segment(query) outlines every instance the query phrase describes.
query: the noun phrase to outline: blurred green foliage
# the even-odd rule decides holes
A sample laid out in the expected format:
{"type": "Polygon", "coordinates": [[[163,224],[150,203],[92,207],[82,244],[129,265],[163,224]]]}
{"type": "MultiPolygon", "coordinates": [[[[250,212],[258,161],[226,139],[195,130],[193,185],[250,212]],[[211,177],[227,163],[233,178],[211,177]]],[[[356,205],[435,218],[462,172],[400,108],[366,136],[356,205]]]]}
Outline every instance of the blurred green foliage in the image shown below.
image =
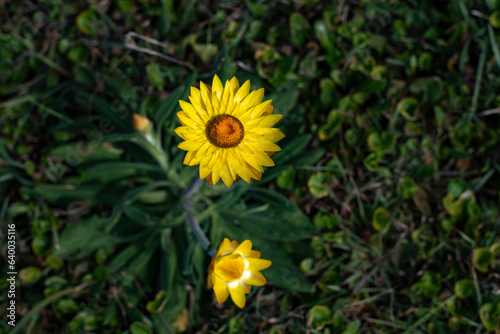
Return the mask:
{"type": "MultiPolygon", "coordinates": [[[[162,333],[193,331],[200,333],[470,333],[500,330],[500,301],[498,294],[500,243],[500,150],[500,54],[500,1],[332,1],[299,0],[286,2],[264,1],[119,0],[111,2],[0,1],[0,218],[3,232],[7,224],[16,223],[17,325],[14,329],[1,321],[0,331],[7,333],[162,333]],[[191,198],[196,216],[215,247],[225,237],[240,241],[249,238],[273,265],[263,273],[271,284],[253,290],[242,312],[229,303],[219,306],[205,286],[209,259],[186,227],[185,191],[197,175],[197,168],[182,165],[184,153],[176,147],[180,140],[176,135],[178,99],[187,99],[189,88],[199,80],[209,82],[215,72],[224,80],[236,75],[241,82],[250,78],[253,89],[264,87],[277,113],[285,115],[278,125],[287,137],[278,143],[283,149],[272,157],[277,166],[266,170],[261,181],[248,185],[240,180],[231,187],[205,185],[191,198]],[[147,116],[153,124],[151,138],[132,132],[132,113],[147,116]]],[[[6,288],[7,265],[3,265],[0,286],[6,288]]],[[[3,309],[9,299],[2,293],[0,300],[3,309]]],[[[2,239],[2,257],[7,252],[2,239]]]]}

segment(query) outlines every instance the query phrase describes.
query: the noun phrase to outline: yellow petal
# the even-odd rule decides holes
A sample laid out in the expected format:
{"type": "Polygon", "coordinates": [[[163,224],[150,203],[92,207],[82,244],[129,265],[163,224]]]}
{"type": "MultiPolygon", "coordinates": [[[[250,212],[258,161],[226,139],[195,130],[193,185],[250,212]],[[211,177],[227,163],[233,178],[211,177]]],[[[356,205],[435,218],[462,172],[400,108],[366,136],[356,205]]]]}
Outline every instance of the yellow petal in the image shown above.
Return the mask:
{"type": "Polygon", "coordinates": [[[237,94],[236,93],[240,87],[239,83],[236,77],[233,77],[230,81],[229,83],[233,94],[237,94]]]}
{"type": "Polygon", "coordinates": [[[229,291],[227,285],[223,280],[216,276],[215,280],[214,291],[216,298],[219,304],[220,304],[224,303],[229,295],[229,291]]]}
{"type": "Polygon", "coordinates": [[[265,269],[271,266],[272,262],[268,260],[257,258],[252,258],[248,257],[247,256],[246,261],[248,261],[248,266],[247,270],[254,272],[260,271],[265,269]]]}
{"type": "Polygon", "coordinates": [[[282,117],[282,115],[278,114],[272,114],[263,117],[259,119],[258,123],[257,121],[259,127],[271,127],[277,123],[282,117]]]}
{"type": "Polygon", "coordinates": [[[189,163],[195,158],[196,154],[199,151],[188,151],[185,156],[183,163],[184,164],[189,166],[193,166],[189,163]]]}
{"type": "Polygon", "coordinates": [[[271,142],[276,142],[280,140],[286,136],[278,129],[276,128],[265,128],[257,127],[252,129],[250,133],[247,134],[250,135],[255,134],[263,136],[264,139],[271,142]]]}
{"type": "Polygon", "coordinates": [[[266,154],[256,154],[255,157],[256,160],[258,164],[259,164],[262,166],[271,167],[275,165],[271,158],[266,154]]]}
{"type": "Polygon", "coordinates": [[[229,96],[227,105],[226,105],[224,113],[231,115],[234,111],[239,105],[239,103],[235,103],[234,97],[234,93],[230,88],[229,91],[229,96]]]}
{"type": "Polygon", "coordinates": [[[210,119],[210,116],[209,116],[206,108],[203,101],[202,101],[200,96],[200,101],[198,101],[195,100],[191,97],[189,97],[189,99],[192,105],[198,113],[199,117],[203,119],[205,123],[210,119]]]}
{"type": "Polygon", "coordinates": [[[237,101],[241,101],[249,94],[250,88],[250,81],[248,80],[240,87],[235,95],[234,100],[237,101]]]}
{"type": "Polygon", "coordinates": [[[237,284],[228,284],[228,288],[232,299],[235,304],[240,308],[244,308],[246,301],[244,288],[242,286],[238,281],[237,284]]]}
{"type": "Polygon", "coordinates": [[[221,171],[221,178],[224,183],[227,187],[230,187],[234,181],[234,178],[232,177],[228,166],[226,164],[222,166],[221,171]]]}
{"type": "Polygon", "coordinates": [[[185,126],[187,126],[194,129],[199,129],[202,127],[186,115],[183,111],[179,111],[177,114],[178,117],[181,123],[185,126]]]}
{"type": "Polygon", "coordinates": [[[186,151],[197,150],[203,145],[203,142],[185,141],[183,142],[182,142],[177,146],[181,149],[186,151]]]}
{"type": "Polygon", "coordinates": [[[199,104],[201,105],[202,103],[201,94],[200,90],[195,87],[191,86],[190,93],[190,99],[194,100],[199,104]]]}
{"type": "Polygon", "coordinates": [[[246,259],[251,258],[260,258],[261,254],[259,251],[251,250],[253,251],[250,251],[248,255],[247,254],[246,259]]]}
{"type": "Polygon", "coordinates": [[[246,254],[248,254],[252,247],[252,243],[250,240],[246,240],[242,242],[235,251],[235,253],[239,252],[240,253],[244,256],[246,256],[246,254]]]}
{"type": "Polygon", "coordinates": [[[244,290],[245,294],[249,294],[251,291],[251,285],[247,284],[243,282],[240,282],[240,283],[242,286],[244,290]]]}
{"type": "Polygon", "coordinates": [[[194,120],[199,119],[198,113],[192,105],[185,101],[181,100],[180,99],[179,104],[181,108],[184,112],[186,116],[194,120]]]}
{"type": "Polygon", "coordinates": [[[216,163],[212,169],[212,181],[213,185],[217,184],[217,183],[219,180],[221,175],[221,171],[222,167],[220,163],[216,163]]]}
{"type": "Polygon", "coordinates": [[[224,257],[215,265],[214,272],[217,276],[227,282],[232,282],[239,279],[243,274],[245,270],[245,264],[244,260],[240,257],[232,259],[233,258],[224,257]]]}
{"type": "Polygon", "coordinates": [[[246,97],[242,102],[241,105],[242,113],[246,112],[253,107],[259,104],[262,100],[262,98],[264,94],[264,90],[262,87],[261,89],[254,91],[253,91],[248,95],[246,97]]]}
{"type": "Polygon", "coordinates": [[[231,241],[231,252],[233,252],[239,245],[239,241],[238,243],[235,239],[234,241],[231,241]]]}
{"type": "Polygon", "coordinates": [[[248,273],[246,271],[245,274],[241,279],[244,283],[256,286],[262,286],[266,284],[267,282],[264,276],[259,272],[252,272],[251,271],[249,275],[245,275],[248,273]]]}
{"type": "Polygon", "coordinates": [[[250,114],[250,118],[256,118],[261,117],[261,116],[267,108],[271,105],[272,101],[273,100],[268,100],[266,101],[261,103],[255,106],[256,107],[252,109],[250,114]]]}
{"type": "Polygon", "coordinates": [[[200,164],[199,171],[199,175],[201,180],[206,178],[211,172],[212,171],[205,166],[200,164]]]}
{"type": "Polygon", "coordinates": [[[208,275],[207,282],[207,288],[210,289],[214,287],[216,277],[215,274],[211,273],[208,275]]]}
{"type": "Polygon", "coordinates": [[[212,93],[212,98],[211,98],[214,115],[218,115],[221,114],[220,105],[220,103],[216,93],[212,93]]]}
{"type": "Polygon", "coordinates": [[[211,99],[212,94],[207,85],[206,85],[202,82],[200,82],[200,88],[202,99],[207,111],[207,113],[209,117],[213,117],[214,115],[211,99]]]}
{"type": "MultiPolygon", "coordinates": [[[[259,160],[263,160],[257,158],[257,155],[253,154],[242,154],[242,155],[244,159],[250,166],[254,168],[258,171],[261,172],[263,171],[262,166],[263,166],[261,162],[260,164],[259,160]]],[[[263,155],[263,153],[258,155],[259,156],[263,155]]]]}
{"type": "Polygon", "coordinates": [[[222,253],[223,252],[227,251],[231,251],[231,242],[228,238],[224,238],[219,247],[218,251],[222,253]]]}
{"type": "Polygon", "coordinates": [[[221,105],[227,106],[229,102],[229,99],[230,93],[232,90],[228,80],[227,79],[224,87],[222,96],[221,101],[221,105]]]}
{"type": "Polygon", "coordinates": [[[276,152],[281,150],[281,148],[277,145],[266,140],[257,140],[255,144],[260,150],[267,152],[271,151],[272,152],[276,152]]]}
{"type": "Polygon", "coordinates": [[[252,178],[257,180],[261,180],[261,176],[262,172],[261,172],[258,170],[257,170],[251,166],[247,164],[248,169],[250,172],[251,179],[252,178]]]}
{"type": "Polygon", "coordinates": [[[216,94],[218,99],[222,99],[221,98],[223,92],[223,88],[222,83],[220,79],[217,75],[214,75],[213,81],[212,84],[212,93],[214,93],[216,94]]]}

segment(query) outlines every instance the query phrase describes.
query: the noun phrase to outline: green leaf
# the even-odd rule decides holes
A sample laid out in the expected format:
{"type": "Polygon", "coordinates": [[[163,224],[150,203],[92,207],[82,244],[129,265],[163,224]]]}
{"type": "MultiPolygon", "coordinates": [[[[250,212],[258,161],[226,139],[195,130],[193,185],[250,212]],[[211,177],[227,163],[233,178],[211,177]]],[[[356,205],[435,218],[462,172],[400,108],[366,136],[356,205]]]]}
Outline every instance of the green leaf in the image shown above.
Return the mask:
{"type": "Polygon", "coordinates": [[[253,235],[260,238],[283,241],[287,241],[298,240],[312,234],[315,230],[307,217],[293,204],[285,197],[280,194],[261,188],[254,187],[249,190],[247,194],[264,205],[257,206],[254,210],[250,209],[243,211],[237,211],[234,209],[224,209],[219,211],[219,214],[228,221],[237,222],[243,229],[247,230],[253,235]]]}
{"type": "Polygon", "coordinates": [[[75,301],[71,299],[65,298],[66,299],[62,299],[57,302],[57,309],[63,313],[66,314],[70,314],[75,312],[78,310],[78,306],[76,302],[75,301]]]}
{"type": "Polygon", "coordinates": [[[61,233],[59,242],[61,251],[62,253],[76,254],[82,252],[87,254],[91,253],[99,248],[108,246],[114,244],[112,236],[103,231],[103,225],[106,219],[98,217],[93,217],[81,220],[76,224],[68,226],[61,233]]]}
{"type": "Polygon", "coordinates": [[[95,35],[97,32],[99,27],[95,24],[98,20],[97,16],[94,11],[90,8],[84,11],[83,11],[77,16],[76,21],[76,25],[78,29],[82,32],[87,35],[95,35]]]}
{"type": "Polygon", "coordinates": [[[461,197],[457,198],[451,194],[448,193],[443,199],[442,202],[445,209],[450,215],[458,215],[462,213],[464,208],[464,201],[461,197]]]}
{"type": "Polygon", "coordinates": [[[462,279],[456,282],[455,285],[454,289],[456,294],[458,298],[464,299],[469,297],[473,294],[474,290],[474,285],[472,281],[472,280],[465,278],[467,279],[462,279]]]}
{"type": "Polygon", "coordinates": [[[365,167],[370,171],[376,172],[376,171],[380,169],[378,162],[381,158],[380,153],[377,153],[375,152],[368,155],[367,155],[363,161],[365,167]]]}
{"type": "Polygon", "coordinates": [[[500,0],[485,0],[485,1],[487,5],[491,11],[495,11],[500,10],[500,0]]]}
{"type": "Polygon", "coordinates": [[[341,123],[341,115],[339,111],[337,110],[333,110],[329,113],[326,124],[322,125],[320,128],[318,133],[319,139],[324,141],[327,140],[331,139],[333,137],[340,127],[341,123]]]}
{"type": "Polygon", "coordinates": [[[155,181],[136,188],[132,190],[125,194],[119,202],[114,205],[112,214],[108,219],[106,223],[106,230],[107,232],[111,231],[118,222],[123,212],[123,208],[131,204],[142,194],[157,188],[162,187],[168,186],[171,184],[167,181],[155,181]]]}
{"type": "Polygon", "coordinates": [[[298,88],[298,84],[294,81],[288,81],[285,85],[275,92],[266,97],[266,99],[271,99],[274,107],[273,113],[285,115],[289,113],[296,104],[299,95],[298,88]]]}
{"type": "Polygon", "coordinates": [[[164,290],[160,290],[156,295],[154,300],[151,301],[147,303],[146,308],[150,313],[156,313],[161,312],[165,305],[167,300],[167,295],[165,291],[164,290]]]}
{"type": "Polygon", "coordinates": [[[206,65],[219,51],[217,44],[208,43],[204,44],[196,43],[192,43],[192,46],[195,52],[206,65]]]}
{"type": "Polygon", "coordinates": [[[162,169],[157,166],[145,163],[137,162],[115,161],[111,161],[95,165],[85,171],[85,178],[90,179],[96,179],[105,182],[116,180],[122,180],[127,178],[140,176],[148,172],[153,172],[158,174],[163,173],[162,169]]]}
{"type": "MultiPolygon", "coordinates": [[[[192,73],[186,80],[183,85],[179,87],[169,94],[169,95],[160,105],[156,111],[154,116],[156,128],[160,134],[164,125],[167,120],[174,120],[173,116],[174,112],[180,110],[179,100],[186,100],[188,95],[190,91],[190,88],[194,83],[196,79],[196,73],[192,73]]],[[[177,119],[177,117],[174,118],[177,119]]]]}
{"type": "Polygon", "coordinates": [[[397,104],[396,109],[404,118],[410,121],[415,121],[418,119],[419,113],[418,101],[416,98],[412,97],[406,97],[408,98],[404,98],[397,104]]]}
{"type": "Polygon", "coordinates": [[[484,273],[487,273],[491,264],[493,264],[494,260],[493,254],[491,253],[490,249],[485,247],[480,247],[482,248],[477,248],[473,250],[473,254],[472,258],[474,266],[476,269],[484,273]]]}
{"type": "Polygon", "coordinates": [[[481,306],[481,307],[479,312],[481,320],[484,326],[488,331],[492,331],[496,329],[500,328],[500,307],[494,307],[496,306],[492,303],[486,303],[481,306]]]}
{"type": "Polygon", "coordinates": [[[402,198],[409,199],[417,190],[417,186],[415,182],[409,177],[404,177],[399,181],[398,186],[398,192],[404,197],[402,198]]]}
{"type": "Polygon", "coordinates": [[[308,315],[308,327],[312,328],[316,330],[321,330],[327,325],[333,323],[333,315],[331,310],[327,306],[321,305],[315,305],[309,310],[308,315]]]}
{"type": "Polygon", "coordinates": [[[42,275],[42,271],[40,268],[32,266],[22,268],[19,273],[19,278],[22,283],[32,284],[36,282],[40,279],[42,275]]]}
{"type": "Polygon", "coordinates": [[[431,102],[437,102],[442,94],[443,86],[441,79],[438,77],[433,77],[431,78],[423,78],[416,81],[410,86],[410,91],[416,95],[420,94],[423,98],[424,101],[431,102]]]}
{"type": "Polygon", "coordinates": [[[307,184],[310,192],[315,198],[320,198],[328,195],[328,192],[326,188],[328,185],[328,178],[326,173],[319,172],[310,176],[307,184]]]}
{"type": "Polygon", "coordinates": [[[35,255],[41,255],[47,251],[50,247],[50,245],[47,238],[43,235],[38,235],[33,238],[31,245],[32,250],[35,255]]]}
{"type": "Polygon", "coordinates": [[[309,34],[310,27],[309,22],[305,19],[303,15],[297,12],[290,14],[289,24],[291,39],[293,43],[297,46],[302,46],[307,39],[309,34]]]}
{"type": "MultiPolygon", "coordinates": [[[[118,108],[113,106],[103,99],[83,91],[79,91],[76,97],[76,102],[86,109],[88,108],[89,102],[96,109],[107,119],[110,121],[110,125],[105,126],[108,129],[113,129],[108,131],[113,131],[117,127],[122,130],[129,132],[132,132],[131,115],[132,113],[126,108],[118,108]]],[[[100,129],[100,135],[102,138],[103,133],[110,133],[107,131],[101,131],[104,129],[100,129]]]]}
{"type": "Polygon", "coordinates": [[[415,293],[420,293],[430,298],[434,297],[438,294],[441,289],[441,275],[433,272],[429,271],[425,272],[420,281],[412,285],[411,291],[415,293]]]}
{"type": "Polygon", "coordinates": [[[393,132],[389,131],[385,131],[380,134],[376,133],[371,133],[368,137],[367,141],[368,145],[373,151],[380,152],[384,152],[391,149],[394,146],[395,142],[395,138],[393,132]]]}
{"type": "Polygon", "coordinates": [[[272,158],[276,166],[282,165],[283,164],[302,153],[312,136],[308,134],[309,135],[300,136],[290,141],[283,145],[282,150],[276,153],[272,158]]]}
{"type": "Polygon", "coordinates": [[[98,202],[98,195],[101,193],[105,186],[104,184],[90,185],[81,186],[71,185],[70,184],[66,185],[39,184],[34,187],[34,191],[42,196],[49,202],[57,204],[61,206],[66,206],[71,202],[77,200],[85,200],[91,203],[95,203],[98,202]]]}
{"type": "Polygon", "coordinates": [[[152,85],[158,88],[158,90],[163,91],[163,87],[165,83],[164,80],[163,75],[162,73],[159,65],[155,63],[151,64],[146,65],[146,72],[148,76],[149,80],[151,84],[152,85]]]}
{"type": "Polygon", "coordinates": [[[142,323],[138,322],[133,322],[130,327],[130,330],[131,334],[153,334],[153,330],[149,327],[142,323]]]}
{"type": "Polygon", "coordinates": [[[375,211],[373,215],[372,221],[372,225],[375,230],[379,231],[385,228],[390,222],[390,215],[388,211],[382,207],[378,207],[375,211]]]}
{"type": "Polygon", "coordinates": [[[288,189],[292,187],[294,183],[295,177],[295,170],[291,168],[289,168],[281,173],[279,177],[277,178],[276,183],[280,189],[288,189]]]}
{"type": "Polygon", "coordinates": [[[468,186],[466,182],[460,179],[452,179],[448,185],[447,190],[448,193],[455,197],[458,197],[468,189],[468,186]]]}

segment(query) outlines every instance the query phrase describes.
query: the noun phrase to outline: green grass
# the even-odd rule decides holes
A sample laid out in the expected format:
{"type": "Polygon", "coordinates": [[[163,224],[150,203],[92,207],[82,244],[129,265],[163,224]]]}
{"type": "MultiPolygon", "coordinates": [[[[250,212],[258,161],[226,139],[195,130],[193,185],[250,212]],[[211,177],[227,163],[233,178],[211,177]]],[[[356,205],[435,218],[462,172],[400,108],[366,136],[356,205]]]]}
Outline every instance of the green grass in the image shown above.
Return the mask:
{"type": "MultiPolygon", "coordinates": [[[[481,333],[500,330],[500,300],[498,296],[500,241],[500,158],[499,31],[487,18],[499,9],[495,1],[333,1],[222,1],[122,0],[111,2],[0,2],[0,209],[2,258],[7,259],[7,224],[16,224],[17,324],[14,329],[7,324],[8,293],[1,293],[0,332],[8,333],[253,333],[481,333]],[[173,131],[178,125],[179,99],[187,100],[190,86],[210,81],[215,73],[224,81],[236,75],[240,82],[250,79],[253,89],[264,87],[276,113],[284,115],[278,126],[286,136],[279,144],[282,150],[272,157],[277,166],[265,169],[262,180],[249,185],[240,179],[231,186],[203,184],[192,197],[184,194],[199,170],[182,164],[184,152],[177,148],[180,139],[173,131]],[[212,290],[206,290],[206,272],[210,259],[189,229],[188,217],[195,217],[214,248],[225,237],[241,241],[248,239],[274,264],[263,272],[269,282],[265,287],[253,288],[242,311],[230,301],[218,306],[212,290]],[[152,142],[132,130],[132,113],[146,115],[153,123],[152,142]]],[[[7,292],[8,263],[3,261],[0,285],[7,292]]]]}

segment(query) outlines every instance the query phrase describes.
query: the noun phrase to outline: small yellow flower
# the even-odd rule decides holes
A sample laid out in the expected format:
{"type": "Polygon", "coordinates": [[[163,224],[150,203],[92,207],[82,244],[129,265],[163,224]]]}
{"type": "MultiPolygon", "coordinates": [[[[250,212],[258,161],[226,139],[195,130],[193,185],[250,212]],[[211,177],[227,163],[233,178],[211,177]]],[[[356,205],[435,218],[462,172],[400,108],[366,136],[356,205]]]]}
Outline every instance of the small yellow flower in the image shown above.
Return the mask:
{"type": "Polygon", "coordinates": [[[183,163],[190,166],[199,165],[199,173],[201,179],[207,178],[210,184],[215,184],[221,179],[228,187],[239,177],[250,183],[251,178],[260,180],[263,170],[262,166],[274,166],[274,162],[269,156],[282,149],[274,143],[284,137],[280,130],[271,127],[281,119],[282,115],[272,114],[273,108],[270,100],[263,102],[264,88],[250,92],[250,81],[246,81],[241,87],[235,76],[223,86],[218,76],[214,75],[211,88],[200,81],[200,89],[191,86],[190,102],[179,101],[182,110],[176,114],[183,125],[174,130],[184,141],[177,146],[187,152],[183,163]]]}
{"type": "Polygon", "coordinates": [[[240,244],[236,241],[231,241],[225,238],[220,245],[218,250],[213,256],[208,271],[208,277],[207,288],[213,288],[218,302],[223,303],[230,294],[233,301],[238,307],[243,308],[246,302],[245,294],[251,293],[251,286],[262,286],[266,284],[266,279],[259,271],[266,269],[273,263],[268,260],[260,259],[260,252],[252,250],[252,244],[250,240],[246,240],[240,244]]]}

